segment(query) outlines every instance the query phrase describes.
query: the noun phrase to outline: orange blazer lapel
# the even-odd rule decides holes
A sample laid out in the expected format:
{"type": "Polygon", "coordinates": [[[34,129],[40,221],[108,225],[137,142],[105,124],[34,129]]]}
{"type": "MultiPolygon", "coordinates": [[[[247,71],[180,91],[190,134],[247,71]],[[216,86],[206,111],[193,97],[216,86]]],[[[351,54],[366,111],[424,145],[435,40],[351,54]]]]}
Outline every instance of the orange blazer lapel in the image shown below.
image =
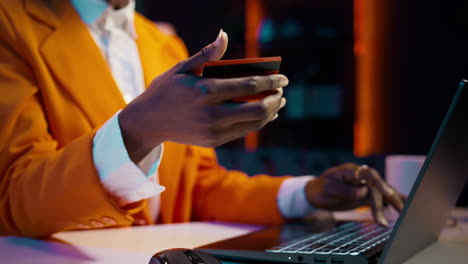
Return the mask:
{"type": "Polygon", "coordinates": [[[164,54],[162,42],[164,39],[164,37],[160,36],[155,29],[151,30],[145,24],[143,18],[139,14],[135,13],[135,27],[137,35],[136,41],[138,48],[144,76],[146,87],[148,87],[154,78],[163,73],[169,69],[168,62],[163,59],[160,54],[164,54]]]}
{"type": "MultiPolygon", "coordinates": [[[[39,48],[45,62],[54,76],[60,84],[61,88],[65,89],[74,100],[78,104],[93,126],[99,125],[104,122],[118,110],[122,108],[126,105],[123,99],[122,95],[115,82],[106,61],[87,28],[69,1],[64,1],[57,8],[58,19],[51,17],[44,17],[45,12],[33,12],[38,9],[32,5],[29,9],[32,15],[41,16],[44,23],[48,23],[55,28],[53,32],[39,48]]],[[[30,0],[31,3],[36,1],[30,0]]]]}
{"type": "Polygon", "coordinates": [[[148,87],[155,77],[156,77],[168,70],[180,61],[187,57],[187,51],[183,43],[176,36],[168,36],[161,32],[154,23],[148,20],[137,13],[135,13],[135,27],[137,35],[136,43],[138,47],[143,70],[146,87],[148,87]]]}

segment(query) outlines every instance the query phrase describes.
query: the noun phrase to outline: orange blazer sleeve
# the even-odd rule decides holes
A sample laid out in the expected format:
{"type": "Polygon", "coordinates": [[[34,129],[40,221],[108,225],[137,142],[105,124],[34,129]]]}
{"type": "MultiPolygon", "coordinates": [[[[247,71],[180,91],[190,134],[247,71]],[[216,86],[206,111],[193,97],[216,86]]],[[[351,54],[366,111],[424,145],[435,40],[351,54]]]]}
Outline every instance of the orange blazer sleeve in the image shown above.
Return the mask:
{"type": "Polygon", "coordinates": [[[264,175],[249,176],[243,172],[231,170],[231,172],[218,164],[214,149],[192,147],[198,158],[198,179],[196,185],[194,199],[194,220],[214,220],[260,224],[277,224],[284,221],[279,211],[277,204],[277,196],[280,185],[286,177],[275,177],[264,175]]]}
{"type": "Polygon", "coordinates": [[[165,146],[165,151],[159,172],[161,184],[165,185],[167,190],[162,193],[162,223],[180,222],[193,220],[198,221],[209,221],[213,220],[220,221],[239,222],[257,224],[274,224],[284,222],[277,205],[277,196],[280,185],[288,177],[275,177],[264,175],[258,175],[251,177],[240,171],[228,171],[218,163],[214,149],[183,145],[167,142],[165,146]]]}
{"type": "MultiPolygon", "coordinates": [[[[125,225],[131,223],[131,218],[126,211],[114,205],[101,185],[92,160],[92,141],[95,131],[90,128],[88,132],[65,146],[60,146],[50,133],[54,120],[47,120],[45,113],[47,109],[38,87],[34,69],[27,63],[28,59],[24,56],[14,28],[8,23],[9,19],[0,7],[0,205],[0,235],[10,235],[41,236],[59,231],[92,227],[93,220],[108,225],[101,219],[105,217],[111,225],[125,225]]],[[[76,127],[89,127],[89,124],[84,124],[77,120],[76,127]]],[[[139,203],[133,210],[138,210],[139,203]]]]}

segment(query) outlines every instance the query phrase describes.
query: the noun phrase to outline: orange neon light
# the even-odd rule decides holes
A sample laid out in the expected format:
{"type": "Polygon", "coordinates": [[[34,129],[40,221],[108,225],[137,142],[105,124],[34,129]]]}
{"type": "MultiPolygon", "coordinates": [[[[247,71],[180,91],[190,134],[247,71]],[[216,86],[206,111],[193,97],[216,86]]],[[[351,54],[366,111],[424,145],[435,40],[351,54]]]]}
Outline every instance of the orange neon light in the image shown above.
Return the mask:
{"type": "Polygon", "coordinates": [[[382,146],[382,137],[383,121],[381,117],[381,110],[380,106],[383,102],[381,86],[379,82],[382,69],[379,63],[380,49],[382,37],[378,32],[381,20],[380,15],[376,13],[380,6],[379,1],[367,0],[354,0],[354,33],[355,39],[354,50],[356,58],[356,114],[354,128],[354,153],[358,156],[367,156],[380,151],[382,146]]]}
{"type": "MultiPolygon", "coordinates": [[[[263,18],[263,11],[262,0],[245,0],[245,8],[246,12],[245,19],[245,42],[246,58],[259,57],[259,41],[258,39],[261,22],[263,18]]],[[[245,137],[244,142],[244,146],[247,151],[256,151],[258,147],[258,139],[259,137],[258,132],[251,132],[245,137]]]]}

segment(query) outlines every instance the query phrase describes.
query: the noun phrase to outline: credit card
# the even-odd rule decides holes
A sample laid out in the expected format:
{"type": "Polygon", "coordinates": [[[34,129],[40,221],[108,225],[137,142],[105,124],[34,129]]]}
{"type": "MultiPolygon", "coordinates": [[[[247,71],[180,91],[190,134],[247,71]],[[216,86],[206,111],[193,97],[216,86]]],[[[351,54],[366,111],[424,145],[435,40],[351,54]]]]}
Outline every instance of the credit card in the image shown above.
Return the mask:
{"type": "MultiPolygon", "coordinates": [[[[209,78],[231,78],[261,75],[279,74],[279,72],[281,61],[281,57],[276,57],[251,58],[230,60],[214,61],[205,63],[204,66],[202,76],[209,78]]],[[[237,102],[257,101],[276,92],[273,90],[267,90],[254,95],[233,98],[232,101],[237,102]]]]}

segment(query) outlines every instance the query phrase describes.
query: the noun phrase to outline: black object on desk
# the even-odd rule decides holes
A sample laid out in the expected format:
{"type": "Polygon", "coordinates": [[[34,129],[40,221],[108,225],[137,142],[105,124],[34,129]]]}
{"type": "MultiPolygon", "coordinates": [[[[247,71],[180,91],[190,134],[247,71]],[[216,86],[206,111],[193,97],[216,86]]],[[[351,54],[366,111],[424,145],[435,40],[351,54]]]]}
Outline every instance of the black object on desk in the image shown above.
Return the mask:
{"type": "Polygon", "coordinates": [[[206,253],[199,251],[188,249],[179,248],[177,249],[171,249],[162,251],[157,253],[150,259],[149,264],[223,264],[219,260],[212,256],[206,253]]]}

